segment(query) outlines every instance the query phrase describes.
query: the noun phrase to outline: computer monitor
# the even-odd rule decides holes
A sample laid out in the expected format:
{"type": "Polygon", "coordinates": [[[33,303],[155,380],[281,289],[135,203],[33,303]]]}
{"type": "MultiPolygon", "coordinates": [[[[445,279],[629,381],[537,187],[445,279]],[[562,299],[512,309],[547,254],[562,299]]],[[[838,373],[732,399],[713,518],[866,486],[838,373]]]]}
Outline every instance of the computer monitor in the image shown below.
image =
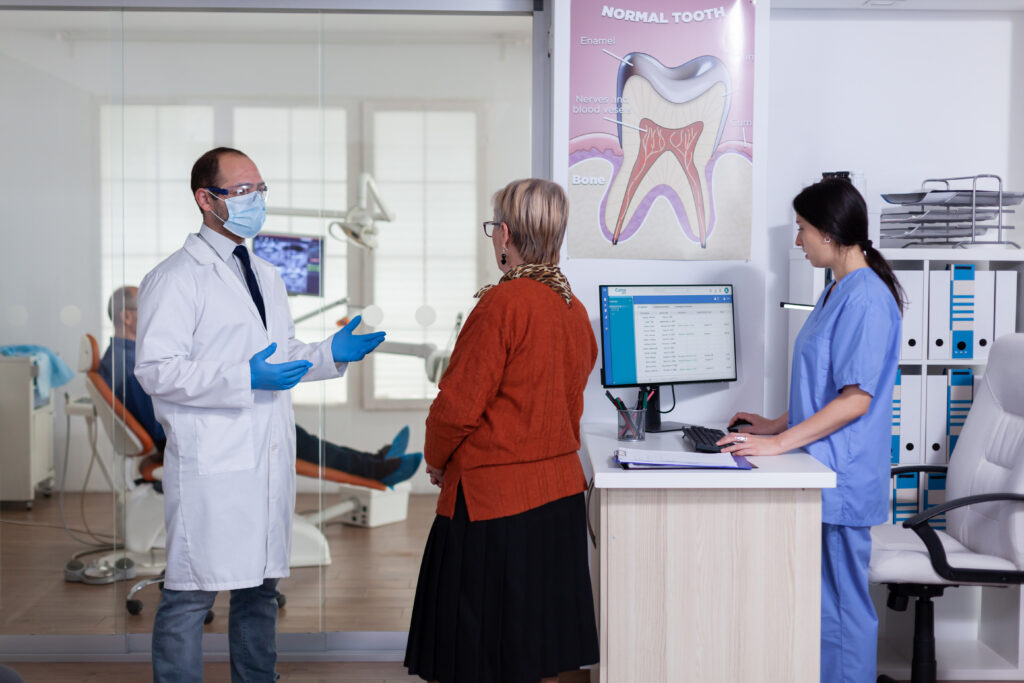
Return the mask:
{"type": "Polygon", "coordinates": [[[253,253],[275,265],[284,281],[288,295],[298,295],[321,296],[323,291],[322,264],[324,241],[322,237],[288,234],[260,233],[253,238],[253,253]]]}
{"type": "Polygon", "coordinates": [[[602,384],[606,387],[637,387],[646,394],[655,390],[647,405],[646,429],[653,432],[680,429],[681,425],[660,421],[658,386],[685,383],[735,381],[737,376],[734,310],[734,287],[729,284],[710,285],[600,285],[599,292],[601,310],[602,384]]]}

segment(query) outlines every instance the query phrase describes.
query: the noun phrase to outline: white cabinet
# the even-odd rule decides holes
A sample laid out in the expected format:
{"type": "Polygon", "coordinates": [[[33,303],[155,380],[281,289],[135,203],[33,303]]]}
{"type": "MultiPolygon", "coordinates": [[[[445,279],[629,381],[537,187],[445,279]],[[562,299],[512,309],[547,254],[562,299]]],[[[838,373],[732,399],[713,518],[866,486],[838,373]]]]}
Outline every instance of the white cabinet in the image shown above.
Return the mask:
{"type": "Polygon", "coordinates": [[[0,357],[0,501],[23,501],[30,503],[34,498],[37,485],[53,478],[53,394],[43,403],[36,405],[34,383],[38,370],[30,357],[0,357]]]}
{"type": "MultiPolygon", "coordinates": [[[[989,348],[996,337],[1024,328],[1020,294],[1024,277],[1024,250],[975,248],[971,249],[887,249],[882,251],[899,278],[909,301],[904,312],[899,385],[894,393],[894,425],[891,460],[900,464],[944,464],[953,456],[959,428],[970,407],[974,382],[983,375],[989,348]]],[[[971,588],[949,589],[935,604],[936,650],[940,680],[1024,680],[1024,605],[1019,588],[971,588]]],[[[896,612],[887,608],[885,586],[872,586],[872,595],[879,618],[879,671],[901,679],[909,679],[914,611],[896,612]]],[[[899,523],[922,509],[944,502],[945,476],[923,478],[911,473],[893,481],[892,520],[899,523]]],[[[826,271],[812,268],[797,248],[790,257],[790,302],[815,303],[826,283],[826,271]]],[[[806,313],[790,310],[790,349],[806,313]]]]}

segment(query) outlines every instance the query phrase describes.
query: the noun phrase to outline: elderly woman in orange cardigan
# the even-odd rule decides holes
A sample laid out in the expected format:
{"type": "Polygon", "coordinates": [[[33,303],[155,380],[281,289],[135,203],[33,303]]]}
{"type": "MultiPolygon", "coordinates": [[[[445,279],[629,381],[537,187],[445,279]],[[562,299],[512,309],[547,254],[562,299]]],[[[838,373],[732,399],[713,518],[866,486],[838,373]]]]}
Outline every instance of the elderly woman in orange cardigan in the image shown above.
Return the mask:
{"type": "Polygon", "coordinates": [[[511,183],[494,195],[494,220],[483,223],[502,276],[497,285],[484,287],[463,328],[426,421],[425,457],[432,482],[441,487],[436,517],[425,548],[416,593],[405,660],[410,673],[439,682],[501,683],[555,681],[558,674],[598,661],[598,644],[588,565],[584,499],[585,480],[578,453],[584,389],[598,352],[588,313],[557,266],[567,220],[567,199],[561,187],[545,180],[529,179],[511,183]]]}

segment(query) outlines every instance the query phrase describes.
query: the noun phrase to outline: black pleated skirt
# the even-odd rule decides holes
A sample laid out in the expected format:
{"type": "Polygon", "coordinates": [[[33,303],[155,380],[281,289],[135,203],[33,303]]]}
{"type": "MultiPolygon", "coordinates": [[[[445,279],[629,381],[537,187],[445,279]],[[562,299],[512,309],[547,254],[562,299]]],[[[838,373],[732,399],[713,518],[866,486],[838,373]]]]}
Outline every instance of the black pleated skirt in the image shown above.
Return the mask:
{"type": "Polygon", "coordinates": [[[536,683],[541,679],[597,662],[599,650],[588,562],[584,494],[569,496],[513,516],[470,523],[460,485],[453,519],[436,516],[424,551],[413,608],[405,664],[411,674],[443,683],[536,683]]]}

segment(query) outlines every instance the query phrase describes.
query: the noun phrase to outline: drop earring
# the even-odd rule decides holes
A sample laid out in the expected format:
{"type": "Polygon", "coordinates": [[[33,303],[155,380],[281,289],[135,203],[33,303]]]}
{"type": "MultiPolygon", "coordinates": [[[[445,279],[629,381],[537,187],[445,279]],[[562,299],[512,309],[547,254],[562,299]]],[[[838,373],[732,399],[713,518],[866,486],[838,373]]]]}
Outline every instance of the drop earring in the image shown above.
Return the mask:
{"type": "Polygon", "coordinates": [[[507,264],[507,259],[506,252],[502,251],[500,258],[500,262],[502,266],[507,264]]]}

